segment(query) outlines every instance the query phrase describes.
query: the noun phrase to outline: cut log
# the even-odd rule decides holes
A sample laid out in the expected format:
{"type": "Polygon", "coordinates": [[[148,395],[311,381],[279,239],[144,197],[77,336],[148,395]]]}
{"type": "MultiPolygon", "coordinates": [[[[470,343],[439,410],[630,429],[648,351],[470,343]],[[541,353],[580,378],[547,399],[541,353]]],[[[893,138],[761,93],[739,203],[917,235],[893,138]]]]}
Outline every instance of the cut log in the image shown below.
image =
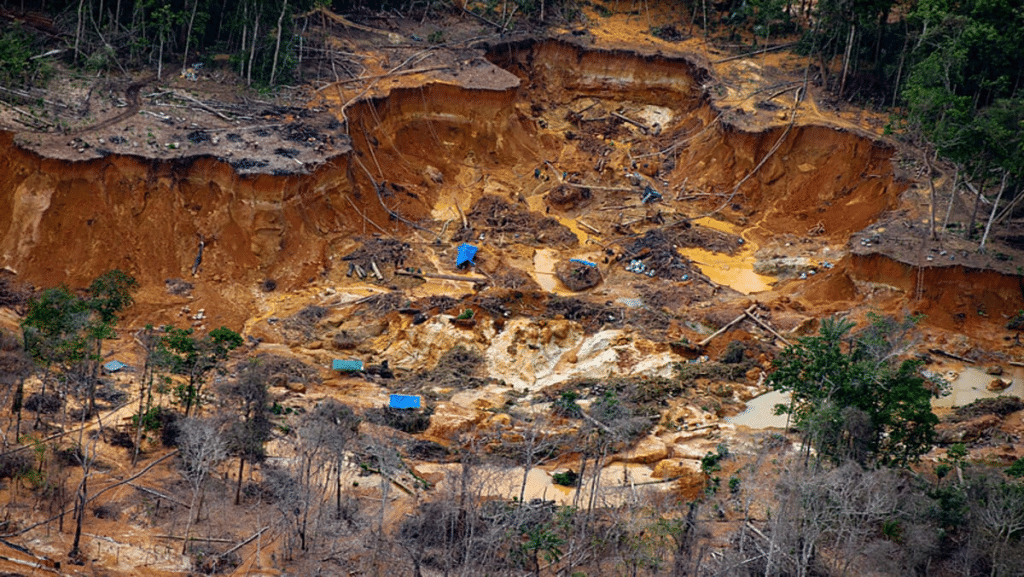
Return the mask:
{"type": "Polygon", "coordinates": [[[744,313],[757,323],[763,328],[771,333],[780,340],[788,346],[792,344],[780,334],[776,331],[766,322],[760,319],[753,315],[752,311],[748,309],[749,310],[744,313]]]}

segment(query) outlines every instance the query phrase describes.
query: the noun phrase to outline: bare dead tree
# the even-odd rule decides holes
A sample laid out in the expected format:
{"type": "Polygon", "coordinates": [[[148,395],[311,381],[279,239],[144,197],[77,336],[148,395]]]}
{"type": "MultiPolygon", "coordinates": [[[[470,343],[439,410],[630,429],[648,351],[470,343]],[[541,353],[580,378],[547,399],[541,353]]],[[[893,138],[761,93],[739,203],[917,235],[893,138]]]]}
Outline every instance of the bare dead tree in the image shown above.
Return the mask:
{"type": "Polygon", "coordinates": [[[231,418],[226,431],[227,446],[230,453],[237,457],[239,461],[238,476],[235,495],[235,505],[240,504],[242,482],[245,463],[259,463],[265,458],[265,443],[269,440],[272,427],[269,415],[268,373],[265,365],[253,358],[241,364],[238,370],[238,376],[225,384],[221,389],[222,394],[228,402],[231,418]]]}
{"type": "Polygon", "coordinates": [[[205,481],[227,455],[227,448],[218,423],[210,419],[193,418],[186,418],[180,426],[179,446],[181,458],[180,473],[189,484],[192,491],[191,501],[183,541],[182,554],[186,553],[189,542],[191,527],[200,519],[201,497],[205,487],[205,481]]]}

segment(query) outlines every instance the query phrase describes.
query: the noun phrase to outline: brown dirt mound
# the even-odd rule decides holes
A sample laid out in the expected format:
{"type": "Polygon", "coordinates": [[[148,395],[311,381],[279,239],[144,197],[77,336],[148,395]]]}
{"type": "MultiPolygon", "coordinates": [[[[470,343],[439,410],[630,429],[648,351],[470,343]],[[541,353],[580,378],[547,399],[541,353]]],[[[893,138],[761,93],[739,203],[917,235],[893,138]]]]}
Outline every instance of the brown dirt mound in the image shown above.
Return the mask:
{"type": "Polygon", "coordinates": [[[570,210],[576,208],[592,198],[591,189],[582,187],[562,184],[555,188],[545,196],[545,200],[553,206],[561,210],[570,210]]]}
{"type": "Polygon", "coordinates": [[[560,315],[565,319],[579,322],[587,332],[595,332],[604,328],[621,328],[623,320],[623,314],[620,307],[598,304],[571,297],[552,296],[547,303],[547,315],[552,316],[560,315]]]}
{"type": "Polygon", "coordinates": [[[603,279],[601,274],[596,266],[591,266],[569,261],[564,261],[556,264],[555,271],[556,277],[569,289],[577,292],[586,290],[594,287],[601,283],[603,279]]]}

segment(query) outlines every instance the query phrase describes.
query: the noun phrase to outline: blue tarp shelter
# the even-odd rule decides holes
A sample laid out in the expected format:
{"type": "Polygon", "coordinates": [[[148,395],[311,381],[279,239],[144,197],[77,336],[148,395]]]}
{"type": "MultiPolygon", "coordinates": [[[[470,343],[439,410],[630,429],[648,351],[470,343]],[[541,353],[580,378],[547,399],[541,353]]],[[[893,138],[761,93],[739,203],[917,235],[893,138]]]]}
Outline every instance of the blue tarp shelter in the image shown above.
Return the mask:
{"type": "Polygon", "coordinates": [[[390,396],[389,407],[397,409],[417,409],[421,408],[421,400],[420,396],[408,395],[392,394],[390,396]]]}
{"type": "Polygon", "coordinates": [[[107,372],[112,373],[117,372],[121,370],[128,365],[116,360],[112,360],[104,364],[103,367],[107,372]]]}
{"type": "Polygon", "coordinates": [[[473,259],[478,251],[478,247],[468,244],[463,244],[458,247],[458,254],[456,266],[461,268],[465,263],[475,266],[473,259]]]}
{"type": "Polygon", "coordinates": [[[596,263],[589,261],[581,259],[575,258],[570,258],[570,262],[584,265],[592,268],[596,268],[596,263]]]}
{"type": "Polygon", "coordinates": [[[332,359],[332,370],[350,372],[356,372],[363,371],[364,369],[363,361],[359,360],[352,360],[332,359]]]}

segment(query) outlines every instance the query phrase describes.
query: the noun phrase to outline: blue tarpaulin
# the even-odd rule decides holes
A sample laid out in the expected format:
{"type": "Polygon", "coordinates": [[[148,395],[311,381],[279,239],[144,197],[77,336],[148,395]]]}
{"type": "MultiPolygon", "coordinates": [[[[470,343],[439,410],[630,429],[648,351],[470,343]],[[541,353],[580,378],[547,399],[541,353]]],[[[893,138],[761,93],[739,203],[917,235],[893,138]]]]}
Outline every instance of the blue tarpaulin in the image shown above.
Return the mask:
{"type": "Polygon", "coordinates": [[[458,247],[458,254],[456,266],[461,267],[466,263],[475,266],[473,259],[478,251],[478,247],[468,244],[463,244],[458,247]]]}
{"type": "Polygon", "coordinates": [[[656,202],[662,200],[662,194],[657,191],[649,185],[647,185],[641,198],[642,204],[646,204],[656,202]]]}
{"type": "Polygon", "coordinates": [[[364,370],[363,361],[359,360],[352,360],[332,359],[332,369],[334,370],[341,371],[356,372],[364,370]]]}
{"type": "Polygon", "coordinates": [[[576,258],[570,258],[570,262],[581,264],[592,268],[596,268],[596,263],[576,258]]]}
{"type": "Polygon", "coordinates": [[[116,360],[112,360],[104,364],[103,367],[106,371],[112,373],[117,372],[128,366],[121,362],[116,360]]]}
{"type": "Polygon", "coordinates": [[[390,402],[389,404],[390,408],[401,409],[417,409],[421,408],[421,401],[420,396],[393,394],[390,397],[390,402]]]}

